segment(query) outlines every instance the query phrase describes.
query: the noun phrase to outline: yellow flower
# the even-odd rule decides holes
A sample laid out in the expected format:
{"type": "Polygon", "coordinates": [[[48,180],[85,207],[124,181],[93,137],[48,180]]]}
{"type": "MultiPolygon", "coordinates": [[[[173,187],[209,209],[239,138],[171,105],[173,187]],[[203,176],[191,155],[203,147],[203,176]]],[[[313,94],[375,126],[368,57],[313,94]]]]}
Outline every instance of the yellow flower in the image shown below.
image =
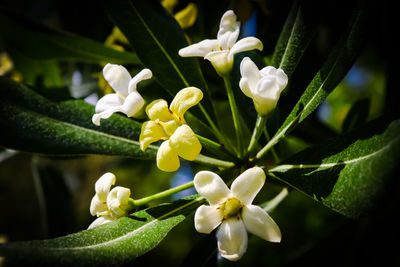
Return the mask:
{"type": "Polygon", "coordinates": [[[166,101],[162,99],[155,100],[146,107],[146,112],[151,121],[143,122],[141,133],[139,138],[140,146],[143,151],[152,143],[161,140],[165,140],[158,149],[157,156],[157,164],[158,168],[164,171],[169,172],[175,171],[180,168],[179,156],[190,161],[194,160],[199,154],[202,148],[200,143],[194,132],[186,123],[184,117],[184,113],[191,107],[199,103],[203,96],[202,90],[194,87],[187,87],[178,92],[169,107],[166,101]]]}
{"type": "MultiPolygon", "coordinates": [[[[196,4],[192,3],[189,3],[186,7],[175,14],[174,17],[180,26],[184,29],[191,27],[195,22],[197,18],[197,14],[198,10],[196,4]]],[[[173,10],[176,5],[178,4],[178,0],[162,0],[161,3],[167,11],[171,14],[173,14],[173,10]]]]}

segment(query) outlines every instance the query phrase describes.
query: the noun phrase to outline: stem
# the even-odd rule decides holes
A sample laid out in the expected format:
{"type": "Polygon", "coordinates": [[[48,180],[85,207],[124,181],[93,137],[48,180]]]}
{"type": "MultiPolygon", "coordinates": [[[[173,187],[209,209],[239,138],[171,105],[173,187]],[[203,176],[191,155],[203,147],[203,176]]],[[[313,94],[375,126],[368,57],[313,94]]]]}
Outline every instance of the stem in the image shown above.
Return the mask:
{"type": "Polygon", "coordinates": [[[247,149],[247,153],[251,155],[253,151],[256,147],[259,139],[265,127],[266,121],[267,121],[267,117],[265,116],[258,115],[255,127],[251,138],[250,143],[247,149]]]}
{"type": "MultiPolygon", "coordinates": [[[[272,146],[271,148],[271,152],[273,156],[275,161],[277,162],[281,161],[280,160],[274,148],[272,146]]],[[[270,141],[270,137],[267,129],[265,127],[264,130],[264,134],[268,142],[270,141]]]]}
{"type": "Polygon", "coordinates": [[[283,188],[281,192],[271,200],[266,203],[265,204],[264,209],[266,212],[270,212],[274,209],[285,199],[288,194],[288,190],[285,186],[285,188],[283,188]]]}
{"type": "Polygon", "coordinates": [[[194,161],[195,162],[210,166],[222,168],[227,168],[235,166],[235,165],[233,162],[225,161],[202,155],[203,154],[199,154],[194,161]]]}
{"type": "Polygon", "coordinates": [[[229,160],[234,160],[234,157],[233,157],[228,153],[223,145],[215,142],[214,141],[204,137],[196,134],[196,135],[203,147],[204,147],[209,150],[209,151],[222,158],[225,158],[229,160]]]}
{"type": "Polygon", "coordinates": [[[192,180],[191,182],[172,188],[147,197],[136,200],[130,199],[129,198],[130,204],[133,204],[133,206],[141,206],[146,204],[152,201],[169,196],[179,192],[185,190],[194,186],[194,184],[192,180]]]}
{"type": "Polygon", "coordinates": [[[223,75],[224,83],[226,88],[233,119],[235,131],[236,133],[236,137],[238,149],[238,157],[241,158],[243,154],[243,150],[242,139],[243,136],[242,129],[240,126],[240,116],[238,111],[236,102],[234,96],[229,75],[225,75],[224,77],[223,75]]]}

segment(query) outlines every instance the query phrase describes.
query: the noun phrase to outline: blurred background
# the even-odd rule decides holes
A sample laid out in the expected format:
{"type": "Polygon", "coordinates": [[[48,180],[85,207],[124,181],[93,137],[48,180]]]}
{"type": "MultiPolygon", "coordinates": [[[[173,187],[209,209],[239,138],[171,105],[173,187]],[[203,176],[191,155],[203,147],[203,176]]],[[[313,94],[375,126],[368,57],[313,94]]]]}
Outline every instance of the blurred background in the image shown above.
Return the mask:
{"type": "MultiPolygon", "coordinates": [[[[399,232],[394,215],[398,210],[399,188],[397,182],[374,214],[359,220],[351,220],[331,211],[308,197],[296,191],[290,191],[288,197],[270,214],[281,228],[283,238],[281,244],[269,243],[250,235],[248,251],[239,263],[228,262],[217,257],[214,236],[200,234],[195,231],[191,217],[177,227],[155,249],[125,266],[149,266],[160,264],[171,266],[304,266],[352,266],[380,264],[400,265],[396,244],[399,232]]],[[[124,158],[95,155],[69,158],[54,158],[28,154],[0,147],[0,242],[52,238],[86,229],[94,219],[89,212],[90,201],[94,194],[94,183],[104,172],[113,172],[117,177],[117,184],[131,189],[133,198],[141,198],[189,181],[199,169],[187,162],[182,162],[182,168],[176,173],[166,173],[157,169],[153,161],[143,161],[124,158]]],[[[349,115],[355,107],[363,110],[358,120],[366,121],[382,116],[400,117],[393,79],[394,60],[391,51],[395,51],[391,32],[392,8],[389,1],[381,1],[375,5],[369,31],[369,37],[363,52],[346,77],[321,106],[284,141],[277,147],[282,151],[281,160],[313,144],[344,132],[352,122],[349,115]]],[[[79,98],[93,104],[103,95],[112,92],[100,74],[105,62],[96,64],[75,61],[45,60],[30,57],[14,47],[5,36],[5,32],[13,31],[14,26],[4,24],[0,26],[0,74],[21,82],[51,91],[53,100],[79,98]]],[[[195,2],[198,11],[192,23],[185,30],[188,40],[194,43],[206,38],[215,38],[221,16],[227,9],[233,9],[242,23],[241,36],[256,36],[264,42],[263,64],[270,62],[274,47],[293,2],[288,0],[185,1],[179,0],[171,7],[164,3],[173,15],[195,2]]],[[[116,49],[134,52],[121,34],[117,32],[105,13],[100,1],[2,0],[0,8],[24,16],[48,27],[86,37],[116,49]]],[[[356,1],[312,1],[316,11],[310,13],[317,25],[316,34],[278,103],[281,122],[291,110],[315,73],[321,66],[349,20],[356,1]]],[[[227,116],[226,122],[229,135],[231,121],[224,88],[208,61],[199,60],[221,117],[227,116]]],[[[150,81],[139,85],[139,91],[149,98],[158,97],[172,99],[159,89],[158,85],[150,81]]],[[[274,197],[282,188],[280,184],[272,182],[266,185],[254,203],[262,203],[274,197]]],[[[173,198],[194,194],[194,190],[188,190],[173,198]]],[[[137,66],[128,66],[131,73],[135,73],[141,68],[137,66]]],[[[0,257],[0,264],[14,267],[13,263],[5,263],[0,257]]],[[[253,112],[253,107],[249,106],[249,113],[253,112]]],[[[28,46],[30,40],[23,40],[28,46]]]]}

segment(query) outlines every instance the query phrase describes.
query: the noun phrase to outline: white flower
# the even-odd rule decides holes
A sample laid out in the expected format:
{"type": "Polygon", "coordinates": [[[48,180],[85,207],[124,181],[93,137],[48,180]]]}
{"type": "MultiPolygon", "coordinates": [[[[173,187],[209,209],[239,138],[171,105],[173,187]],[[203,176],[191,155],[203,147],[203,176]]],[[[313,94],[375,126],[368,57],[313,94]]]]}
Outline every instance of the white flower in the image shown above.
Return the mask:
{"type": "Polygon", "coordinates": [[[118,186],[113,188],[110,192],[111,186],[115,184],[116,178],[114,174],[110,173],[106,173],[98,179],[95,185],[95,190],[96,194],[92,199],[90,206],[90,212],[93,216],[97,216],[99,217],[90,225],[88,229],[90,229],[97,226],[117,219],[126,215],[129,205],[130,189],[123,187],[118,186]]]}
{"type": "Polygon", "coordinates": [[[130,117],[136,114],[144,105],[144,100],[141,95],[137,92],[136,87],[139,82],[146,79],[150,79],[152,76],[152,72],[148,69],[144,69],[132,78],[126,68],[122,66],[108,63],[103,69],[103,76],[114,90],[116,93],[104,95],[97,103],[95,110],[96,114],[93,115],[92,120],[93,123],[98,126],[100,125],[100,119],[106,119],[116,112],[121,112],[130,117]]]}
{"type": "Polygon", "coordinates": [[[234,54],[255,49],[262,50],[263,46],[262,42],[258,39],[254,37],[247,37],[237,41],[239,34],[240,26],[240,22],[238,22],[236,16],[232,10],[227,10],[221,18],[217,39],[207,39],[195,44],[186,47],[179,50],[179,55],[183,57],[203,57],[211,62],[219,75],[223,76],[230,72],[233,64],[234,54]]]}
{"type": "Polygon", "coordinates": [[[200,195],[206,198],[210,205],[209,206],[203,205],[197,209],[194,220],[196,231],[203,233],[209,233],[221,224],[217,233],[218,247],[221,256],[231,261],[235,261],[241,258],[246,251],[248,238],[246,230],[270,242],[280,242],[281,238],[281,234],[279,228],[266,211],[259,207],[251,204],[257,194],[265,183],[265,173],[260,167],[254,167],[245,171],[233,181],[230,190],[218,175],[209,171],[202,171],[196,174],[194,181],[195,188],[200,195]]]}
{"type": "Polygon", "coordinates": [[[268,115],[275,107],[282,91],[286,86],[288,82],[288,78],[284,71],[279,68],[277,69],[271,66],[264,67],[263,69],[259,70],[255,63],[249,58],[245,56],[240,65],[241,79],[239,85],[245,95],[253,99],[254,104],[257,111],[260,115],[268,115]]]}

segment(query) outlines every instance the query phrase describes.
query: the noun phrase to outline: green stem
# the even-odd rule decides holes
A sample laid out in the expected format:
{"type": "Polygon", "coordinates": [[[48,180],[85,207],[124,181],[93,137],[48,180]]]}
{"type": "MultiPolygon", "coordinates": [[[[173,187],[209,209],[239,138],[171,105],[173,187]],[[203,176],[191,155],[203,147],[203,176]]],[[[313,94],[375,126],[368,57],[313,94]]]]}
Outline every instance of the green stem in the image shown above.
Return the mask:
{"type": "MultiPolygon", "coordinates": [[[[281,161],[280,160],[274,148],[273,149],[273,145],[270,149],[275,161],[277,162],[281,161]]],[[[270,137],[267,129],[265,127],[264,129],[264,134],[268,142],[267,144],[267,146],[269,142],[270,144],[270,137]]]]}
{"type": "Polygon", "coordinates": [[[136,207],[144,205],[152,201],[172,195],[181,191],[185,190],[194,186],[194,184],[192,180],[191,182],[172,188],[147,197],[143,198],[137,200],[129,199],[130,204],[136,207]]]}
{"type": "Polygon", "coordinates": [[[195,162],[205,165],[215,167],[222,168],[226,168],[233,167],[235,164],[233,162],[225,161],[202,155],[203,154],[199,154],[194,161],[195,162]]]}
{"type": "Polygon", "coordinates": [[[235,160],[235,158],[229,154],[224,146],[224,145],[218,143],[214,141],[204,137],[196,134],[197,137],[204,148],[205,148],[216,155],[216,156],[230,160],[235,160]]]}
{"type": "Polygon", "coordinates": [[[240,126],[240,117],[239,113],[232,88],[231,83],[229,76],[230,75],[225,75],[224,77],[223,75],[224,83],[226,88],[230,106],[232,114],[234,126],[236,134],[236,137],[238,149],[237,148],[239,158],[242,158],[243,154],[243,147],[242,142],[243,136],[242,129],[240,126]]]}
{"type": "Polygon", "coordinates": [[[288,194],[288,190],[286,187],[282,189],[280,193],[271,200],[267,202],[263,205],[262,205],[264,209],[266,212],[270,212],[274,209],[285,199],[288,194]]]}
{"type": "Polygon", "coordinates": [[[267,117],[265,116],[258,115],[255,127],[251,138],[250,143],[247,149],[247,152],[250,156],[256,147],[259,139],[265,127],[266,121],[267,121],[267,117]]]}

